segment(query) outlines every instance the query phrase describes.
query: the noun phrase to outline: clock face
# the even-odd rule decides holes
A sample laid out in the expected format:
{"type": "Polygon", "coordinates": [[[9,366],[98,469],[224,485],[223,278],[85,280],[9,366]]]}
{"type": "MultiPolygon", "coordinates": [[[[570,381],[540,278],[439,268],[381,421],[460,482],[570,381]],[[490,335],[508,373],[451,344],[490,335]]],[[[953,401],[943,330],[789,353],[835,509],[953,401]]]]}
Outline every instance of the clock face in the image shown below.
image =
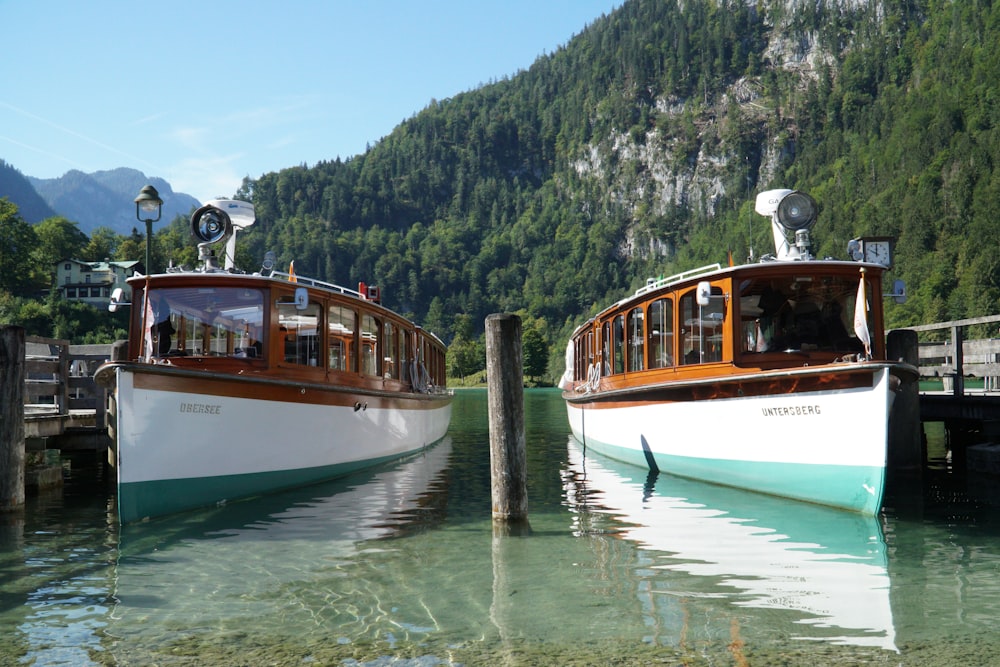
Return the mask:
{"type": "Polygon", "coordinates": [[[866,262],[879,264],[887,267],[891,265],[890,249],[890,245],[888,241],[869,241],[865,243],[864,252],[864,258],[866,262]]]}

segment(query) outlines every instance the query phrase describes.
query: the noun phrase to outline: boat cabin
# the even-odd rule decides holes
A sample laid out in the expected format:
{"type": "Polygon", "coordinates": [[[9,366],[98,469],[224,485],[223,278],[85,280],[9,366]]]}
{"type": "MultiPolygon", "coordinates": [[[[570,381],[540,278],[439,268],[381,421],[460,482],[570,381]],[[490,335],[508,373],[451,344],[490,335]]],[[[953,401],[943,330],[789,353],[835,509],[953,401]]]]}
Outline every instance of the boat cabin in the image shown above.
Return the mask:
{"type": "Polygon", "coordinates": [[[629,386],[674,377],[678,379],[830,363],[869,354],[854,322],[861,317],[870,343],[870,356],[883,359],[881,267],[836,261],[762,263],[722,269],[718,264],[659,280],[652,280],[630,297],[606,309],[576,330],[572,337],[573,380],[577,383],[603,381],[608,386],[629,386]],[[866,299],[858,305],[859,285],[866,299]]]}
{"type": "Polygon", "coordinates": [[[130,281],[133,291],[128,358],[135,361],[242,374],[254,373],[389,390],[424,392],[445,385],[445,347],[437,337],[387,309],[361,292],[311,283],[255,275],[189,272],[137,278],[130,281]]]}

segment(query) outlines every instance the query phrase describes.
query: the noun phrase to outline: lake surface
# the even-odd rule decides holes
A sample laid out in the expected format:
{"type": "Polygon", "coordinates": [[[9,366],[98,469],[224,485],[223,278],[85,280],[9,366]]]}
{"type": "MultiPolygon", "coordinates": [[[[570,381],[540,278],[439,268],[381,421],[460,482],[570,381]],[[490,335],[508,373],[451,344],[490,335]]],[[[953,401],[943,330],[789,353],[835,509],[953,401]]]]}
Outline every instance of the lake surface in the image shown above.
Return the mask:
{"type": "Polygon", "coordinates": [[[336,482],[122,528],[117,525],[112,486],[86,458],[75,460],[64,490],[30,499],[24,516],[0,516],[0,665],[339,665],[362,666],[511,665],[989,665],[1000,659],[1000,499],[995,480],[970,479],[949,470],[939,444],[930,443],[934,460],[922,490],[889,498],[883,516],[873,518],[647,473],[584,451],[571,437],[558,390],[525,392],[530,536],[493,536],[485,390],[458,391],[449,437],[421,455],[336,482]]]}

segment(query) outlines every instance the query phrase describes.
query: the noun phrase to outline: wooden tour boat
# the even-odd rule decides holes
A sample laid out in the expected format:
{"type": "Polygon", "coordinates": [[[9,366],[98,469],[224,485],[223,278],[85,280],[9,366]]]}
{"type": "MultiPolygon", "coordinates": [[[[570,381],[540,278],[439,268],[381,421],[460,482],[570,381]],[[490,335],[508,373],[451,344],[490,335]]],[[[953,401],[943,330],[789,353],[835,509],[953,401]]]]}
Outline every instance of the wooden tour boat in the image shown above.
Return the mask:
{"type": "Polygon", "coordinates": [[[212,200],[193,213],[192,229],[199,242],[200,267],[195,270],[175,269],[130,279],[131,303],[125,304],[120,289],[112,297],[111,310],[131,304],[130,332],[125,353],[98,368],[94,378],[111,389],[109,424],[113,444],[108,457],[117,470],[119,519],[124,523],[318,482],[421,450],[444,437],[450,420],[452,394],[445,387],[445,347],[437,337],[381,305],[378,288],[361,284],[354,290],[318,281],[275,270],[271,252],[258,273],[246,274],[233,268],[236,233],[256,222],[252,205],[239,200],[212,200]],[[221,268],[211,246],[224,243],[225,261],[221,268]]]}
{"type": "Polygon", "coordinates": [[[892,294],[882,294],[882,277],[891,264],[892,239],[877,237],[853,240],[847,248],[854,261],[820,260],[810,254],[810,231],[816,221],[816,203],[805,193],[785,189],[762,192],[754,202],[757,213],[770,217],[777,251],[757,263],[723,267],[717,264],[650,282],[630,296],[601,311],[572,334],[566,353],[567,368],[561,382],[572,432],[581,443],[612,458],[681,476],[872,514],[880,509],[884,490],[890,412],[901,383],[915,381],[918,371],[911,365],[886,359],[882,296],[905,299],[900,281],[892,294]]]}

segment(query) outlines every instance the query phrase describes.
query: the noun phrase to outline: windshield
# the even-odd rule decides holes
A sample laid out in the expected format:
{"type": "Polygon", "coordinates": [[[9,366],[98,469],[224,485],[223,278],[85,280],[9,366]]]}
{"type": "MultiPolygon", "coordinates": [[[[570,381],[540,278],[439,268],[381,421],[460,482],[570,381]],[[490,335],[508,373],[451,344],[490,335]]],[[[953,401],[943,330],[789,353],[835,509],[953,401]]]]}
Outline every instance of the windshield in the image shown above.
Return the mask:
{"type": "Polygon", "coordinates": [[[163,288],[150,290],[145,306],[145,338],[143,346],[143,358],[173,356],[225,356],[241,358],[254,358],[263,356],[262,333],[264,298],[262,290],[232,287],[201,287],[197,288],[163,288]]]}
{"type": "MultiPolygon", "coordinates": [[[[740,300],[743,352],[754,353],[780,351],[823,351],[841,353],[861,353],[865,348],[854,329],[855,310],[859,281],[856,276],[827,276],[807,275],[747,280],[740,285],[740,300]]],[[[866,301],[870,301],[870,289],[866,301]]]]}

